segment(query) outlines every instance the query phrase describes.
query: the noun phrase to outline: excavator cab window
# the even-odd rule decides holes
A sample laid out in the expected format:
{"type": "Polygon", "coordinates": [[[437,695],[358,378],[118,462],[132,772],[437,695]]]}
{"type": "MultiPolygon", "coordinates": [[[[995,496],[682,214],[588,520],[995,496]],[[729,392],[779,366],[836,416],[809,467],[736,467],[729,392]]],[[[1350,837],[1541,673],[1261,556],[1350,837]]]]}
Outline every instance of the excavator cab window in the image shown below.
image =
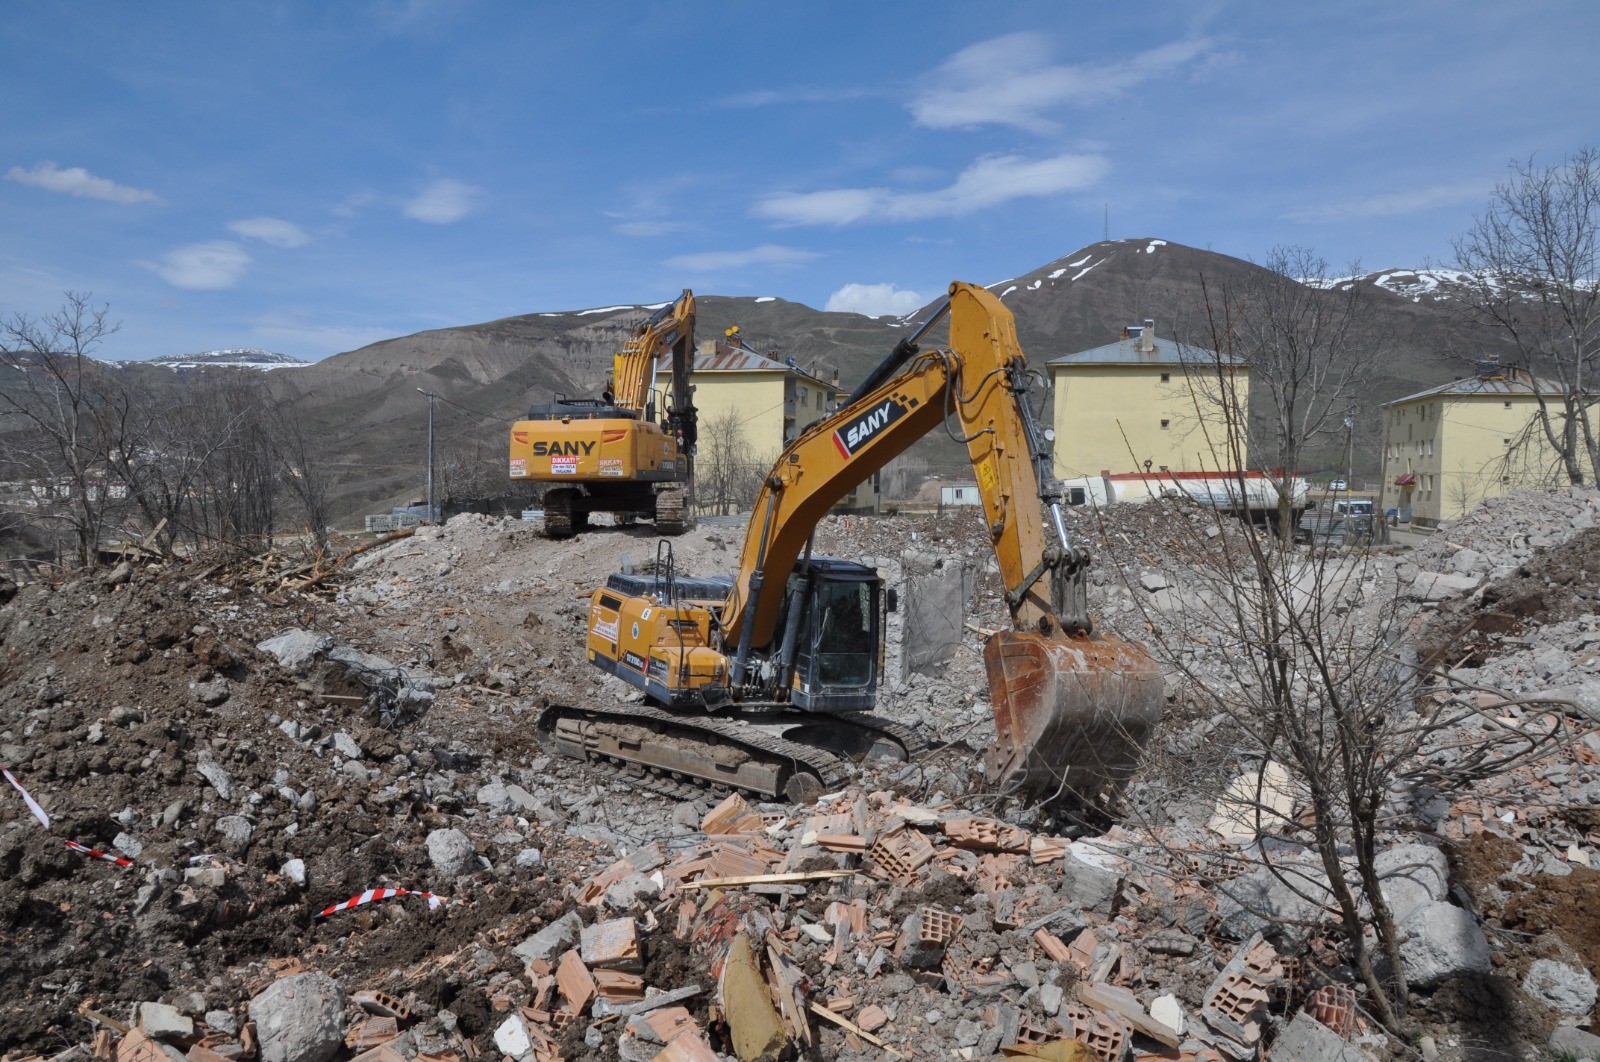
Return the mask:
{"type": "Polygon", "coordinates": [[[837,581],[825,580],[815,589],[811,611],[801,644],[810,648],[807,670],[812,678],[813,689],[833,690],[866,687],[873,683],[877,653],[876,618],[873,583],[859,580],[837,581]]]}

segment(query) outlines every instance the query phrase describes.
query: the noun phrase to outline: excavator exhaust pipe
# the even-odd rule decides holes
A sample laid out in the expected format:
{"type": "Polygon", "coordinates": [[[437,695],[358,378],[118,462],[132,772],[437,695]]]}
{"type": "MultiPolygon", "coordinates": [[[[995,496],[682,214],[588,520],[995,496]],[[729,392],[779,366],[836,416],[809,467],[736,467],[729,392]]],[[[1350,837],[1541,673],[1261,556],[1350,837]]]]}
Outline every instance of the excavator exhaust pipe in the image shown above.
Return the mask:
{"type": "Polygon", "coordinates": [[[986,780],[1004,791],[1018,793],[1047,806],[1086,805],[1115,792],[1134,771],[1141,749],[1158,721],[1164,700],[1164,679],[1156,663],[1140,646],[1113,638],[1063,637],[1027,632],[1001,631],[990,636],[983,649],[998,740],[985,756],[986,780]]]}

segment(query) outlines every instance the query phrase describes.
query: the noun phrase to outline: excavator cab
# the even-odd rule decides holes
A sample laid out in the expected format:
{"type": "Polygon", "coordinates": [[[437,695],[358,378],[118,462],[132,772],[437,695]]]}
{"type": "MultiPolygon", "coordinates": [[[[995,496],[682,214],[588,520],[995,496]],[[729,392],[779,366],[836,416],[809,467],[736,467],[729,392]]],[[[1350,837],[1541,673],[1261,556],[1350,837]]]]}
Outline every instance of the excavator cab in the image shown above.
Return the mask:
{"type": "Polygon", "coordinates": [[[784,614],[777,629],[786,632],[778,660],[794,660],[788,700],[796,707],[818,712],[852,712],[872,709],[882,655],[884,590],[882,580],[874,569],[836,558],[812,557],[808,574],[804,562],[788,582],[784,614]],[[788,634],[791,613],[796,621],[792,642],[788,634]]]}

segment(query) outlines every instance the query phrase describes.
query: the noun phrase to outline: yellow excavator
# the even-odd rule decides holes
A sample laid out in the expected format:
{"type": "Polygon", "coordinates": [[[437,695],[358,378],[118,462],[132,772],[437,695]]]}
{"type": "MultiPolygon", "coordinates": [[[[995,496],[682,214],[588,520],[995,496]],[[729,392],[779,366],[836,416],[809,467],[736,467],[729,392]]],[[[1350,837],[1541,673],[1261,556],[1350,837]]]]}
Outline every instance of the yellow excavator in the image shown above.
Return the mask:
{"type": "Polygon", "coordinates": [[[662,535],[679,535],[689,528],[697,422],[690,381],[694,353],[695,299],[687,288],[678,299],[655,312],[614,357],[610,383],[600,399],[575,399],[557,394],[551,403],[535,404],[511,430],[509,473],[511,479],[553,483],[544,493],[544,533],[551,539],[568,538],[587,528],[592,512],[610,512],[626,524],[637,518],[652,519],[662,535]],[[659,359],[671,352],[671,393],[665,409],[658,412],[654,387],[659,359]]]}
{"type": "Polygon", "coordinates": [[[538,724],[559,752],[621,769],[642,787],[680,796],[706,785],[801,803],[842,783],[855,757],[914,758],[924,744],[911,730],[871,713],[883,667],[885,612],[895,609],[895,594],[869,566],[812,553],[812,532],[831,505],[918,439],[943,425],[965,444],[977,478],[986,524],[1004,582],[1012,628],[989,635],[983,653],[998,739],[985,756],[986,777],[994,786],[1052,806],[1092,803],[1128,776],[1164,702],[1162,674],[1144,648],[1095,631],[1087,611],[1085,574],[1090,558],[1069,542],[1048,443],[1027,400],[1034,381],[1017,341],[1013,314],[988,290],[957,281],[942,306],[870,373],[838,411],[817,422],[787,447],[771,470],[752,511],[735,576],[694,579],[676,572],[668,542],[660,542],[652,572],[616,574],[591,595],[585,643],[588,661],[642,691],[643,703],[604,707],[549,706],[538,724]],[[948,313],[949,348],[922,351],[917,342],[948,313]]]}

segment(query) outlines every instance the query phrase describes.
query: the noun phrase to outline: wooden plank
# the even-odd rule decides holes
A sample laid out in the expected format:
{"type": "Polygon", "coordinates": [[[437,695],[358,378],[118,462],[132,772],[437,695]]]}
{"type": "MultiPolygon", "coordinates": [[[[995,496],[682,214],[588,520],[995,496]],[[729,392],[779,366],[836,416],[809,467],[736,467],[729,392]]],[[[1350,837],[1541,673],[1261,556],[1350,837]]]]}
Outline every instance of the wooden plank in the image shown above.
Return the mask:
{"type": "Polygon", "coordinates": [[[814,1013],[858,1036],[863,1040],[881,1048],[891,1057],[899,1059],[905,1057],[889,1046],[887,1042],[863,1029],[848,1019],[829,1010],[825,1007],[813,1001],[809,1005],[809,1009],[814,1013]]]}
{"type": "Polygon", "coordinates": [[[855,869],[835,869],[829,870],[802,872],[793,872],[699,880],[682,884],[680,889],[721,888],[770,883],[793,883],[853,876],[860,872],[855,869]]]}

